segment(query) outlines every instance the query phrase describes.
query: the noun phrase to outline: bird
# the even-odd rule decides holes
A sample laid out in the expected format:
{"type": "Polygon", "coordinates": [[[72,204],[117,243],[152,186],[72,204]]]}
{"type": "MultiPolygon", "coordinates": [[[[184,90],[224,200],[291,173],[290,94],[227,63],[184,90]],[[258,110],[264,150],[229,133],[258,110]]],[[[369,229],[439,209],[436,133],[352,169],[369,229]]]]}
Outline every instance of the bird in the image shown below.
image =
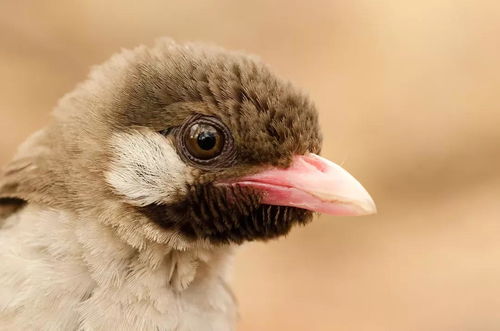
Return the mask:
{"type": "Polygon", "coordinates": [[[277,75],[257,56],[196,42],[180,43],[168,38],[161,38],[151,45],[122,50],[103,64],[93,67],[87,78],[57,102],[48,125],[31,135],[19,148],[0,175],[0,330],[203,330],[233,331],[238,318],[237,303],[229,285],[230,268],[237,246],[251,241],[267,241],[287,234],[294,226],[308,224],[316,213],[357,216],[376,213],[375,203],[363,186],[343,168],[320,155],[322,139],[317,109],[306,93],[277,75]]]}

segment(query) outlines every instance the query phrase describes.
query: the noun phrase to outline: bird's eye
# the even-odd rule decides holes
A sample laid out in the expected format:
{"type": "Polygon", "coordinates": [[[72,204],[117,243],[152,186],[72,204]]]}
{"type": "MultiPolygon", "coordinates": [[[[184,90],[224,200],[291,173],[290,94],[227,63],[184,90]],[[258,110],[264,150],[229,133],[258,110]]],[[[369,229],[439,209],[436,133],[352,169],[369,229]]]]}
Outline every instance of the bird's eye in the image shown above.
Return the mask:
{"type": "Polygon", "coordinates": [[[194,166],[202,169],[213,170],[224,168],[230,166],[235,162],[236,154],[236,150],[233,137],[228,127],[219,119],[213,116],[195,115],[186,120],[181,126],[175,127],[166,133],[161,133],[166,135],[171,133],[175,138],[175,143],[180,157],[185,161],[190,163],[194,166]]]}
{"type": "Polygon", "coordinates": [[[216,157],[222,152],[224,145],[224,136],[220,131],[220,130],[212,125],[204,123],[195,123],[187,130],[189,130],[185,138],[185,145],[190,154],[196,158],[202,160],[207,160],[216,157]]]}

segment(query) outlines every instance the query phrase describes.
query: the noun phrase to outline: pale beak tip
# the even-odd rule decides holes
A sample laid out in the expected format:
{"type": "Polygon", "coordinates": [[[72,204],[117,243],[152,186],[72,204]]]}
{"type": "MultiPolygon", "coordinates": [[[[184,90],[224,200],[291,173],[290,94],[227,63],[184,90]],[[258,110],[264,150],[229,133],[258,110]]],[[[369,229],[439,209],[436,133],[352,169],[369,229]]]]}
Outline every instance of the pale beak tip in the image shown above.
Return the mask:
{"type": "Polygon", "coordinates": [[[355,216],[365,216],[372,215],[377,213],[377,208],[375,203],[373,199],[366,189],[359,184],[359,185],[361,189],[358,196],[358,199],[353,199],[352,204],[353,206],[356,210],[355,216]]]}
{"type": "Polygon", "coordinates": [[[377,213],[377,209],[376,205],[374,201],[368,192],[364,188],[355,196],[350,198],[346,198],[340,199],[340,203],[346,207],[347,211],[346,216],[365,216],[372,215],[377,213]]]}
{"type": "Polygon", "coordinates": [[[364,201],[362,204],[359,204],[360,209],[362,210],[360,214],[358,215],[362,216],[373,215],[377,213],[377,208],[375,203],[371,197],[370,196],[369,200],[364,201]]]}

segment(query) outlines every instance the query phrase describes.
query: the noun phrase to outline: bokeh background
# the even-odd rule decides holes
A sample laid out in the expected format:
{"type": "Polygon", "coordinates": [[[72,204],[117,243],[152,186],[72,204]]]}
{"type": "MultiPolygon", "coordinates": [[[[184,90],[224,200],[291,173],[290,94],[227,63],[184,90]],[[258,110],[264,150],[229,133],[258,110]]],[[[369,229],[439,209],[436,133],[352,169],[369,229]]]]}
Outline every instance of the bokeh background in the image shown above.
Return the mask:
{"type": "Polygon", "coordinates": [[[20,142],[47,122],[52,106],[86,76],[90,66],[102,62],[122,47],[132,47],[166,35],[181,41],[192,40],[211,42],[260,55],[275,71],[308,91],[319,108],[325,141],[323,154],[348,168],[369,189],[378,205],[379,215],[361,218],[321,217],[312,224],[292,232],[287,238],[268,243],[250,243],[241,248],[236,259],[233,282],[242,312],[238,330],[363,330],[500,331],[500,2],[491,0],[411,0],[219,1],[25,1],[1,0],[0,7],[0,164],[6,164],[20,142]]]}

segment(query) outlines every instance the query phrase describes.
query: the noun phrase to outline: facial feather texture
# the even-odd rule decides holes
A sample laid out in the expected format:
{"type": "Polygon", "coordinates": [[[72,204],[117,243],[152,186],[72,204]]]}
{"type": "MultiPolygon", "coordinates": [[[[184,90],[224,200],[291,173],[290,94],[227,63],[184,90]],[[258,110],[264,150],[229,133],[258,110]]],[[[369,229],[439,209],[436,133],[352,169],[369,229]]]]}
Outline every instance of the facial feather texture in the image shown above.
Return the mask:
{"type": "Polygon", "coordinates": [[[91,330],[232,330],[236,314],[234,300],[226,284],[226,271],[232,244],[252,240],[265,240],[287,233],[294,224],[305,224],[312,214],[302,209],[262,205],[260,193],[248,188],[216,186],[217,182],[255,173],[270,166],[287,167],[295,154],[319,153],[321,141],[316,110],[305,95],[275,75],[255,57],[200,44],[179,44],[164,38],[151,48],[140,47],[117,54],[104,64],[93,69],[89,78],[60,100],[50,124],[29,138],[21,147],[0,178],[0,259],[4,267],[0,271],[0,329],[15,330],[25,329],[48,330],[74,329],[91,330]],[[225,140],[230,152],[216,163],[199,163],[186,155],[182,132],[186,124],[201,117],[218,124],[227,135],[225,140]]]}
{"type": "Polygon", "coordinates": [[[43,204],[52,207],[71,210],[89,217],[96,217],[114,228],[125,241],[134,246],[140,246],[142,241],[167,242],[183,247],[205,242],[213,244],[272,238],[287,233],[293,224],[308,222],[312,213],[300,209],[260,205],[259,193],[244,189],[223,189],[213,186],[214,182],[253,173],[270,166],[285,167],[290,164],[293,155],[319,152],[321,141],[316,110],[307,97],[288,83],[278,78],[256,58],[214,47],[195,44],[179,45],[165,38],[151,48],[141,47],[115,55],[104,65],[94,68],[89,78],[61,100],[56,108],[52,123],[30,139],[25,147],[8,167],[0,182],[0,197],[43,204]],[[231,164],[211,168],[200,167],[183,157],[175,134],[160,134],[180,127],[194,116],[206,116],[217,119],[228,129],[234,142],[234,156],[231,164]]]}
{"type": "Polygon", "coordinates": [[[163,136],[148,130],[139,130],[135,129],[128,132],[119,133],[113,136],[110,143],[111,164],[106,174],[106,180],[116,191],[120,195],[124,197],[129,204],[142,207],[153,204],[166,204],[175,202],[175,198],[186,194],[187,183],[193,180],[193,176],[183,161],[179,158],[171,141],[166,141],[163,136]]]}

